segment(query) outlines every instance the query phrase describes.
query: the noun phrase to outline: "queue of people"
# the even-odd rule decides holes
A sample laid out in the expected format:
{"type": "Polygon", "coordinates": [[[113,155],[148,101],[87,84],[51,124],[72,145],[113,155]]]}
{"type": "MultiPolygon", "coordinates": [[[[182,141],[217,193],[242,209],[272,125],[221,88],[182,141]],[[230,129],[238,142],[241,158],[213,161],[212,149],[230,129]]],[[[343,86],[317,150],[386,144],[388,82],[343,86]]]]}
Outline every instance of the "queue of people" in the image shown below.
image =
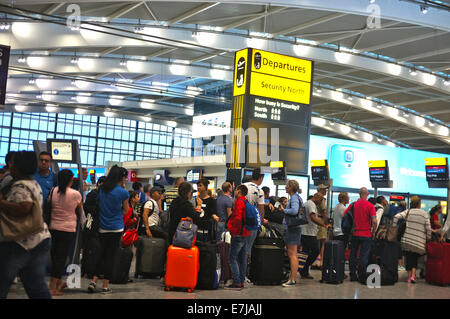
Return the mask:
{"type": "Polygon", "coordinates": [[[96,224],[93,230],[100,242],[100,254],[88,292],[93,293],[99,290],[106,295],[112,292],[109,285],[113,275],[114,259],[124,233],[127,229],[136,228],[140,236],[163,238],[170,245],[178,225],[183,218],[190,218],[198,227],[200,241],[222,241],[228,231],[231,237],[229,260],[233,281],[224,287],[230,290],[241,290],[245,286],[248,264],[251,268],[251,254],[254,243],[262,229],[250,230],[245,229],[246,213],[249,204],[258,209],[262,226],[280,228],[286,247],[289,274],[282,286],[288,288],[296,286],[299,264],[297,253],[303,250],[308,256],[300,274],[300,279],[313,279],[310,270],[317,258],[323,259],[323,244],[331,227],[334,240],[339,240],[351,247],[349,262],[351,281],[363,281],[370,256],[372,245],[379,227],[386,224],[388,219],[395,225],[404,219],[406,227],[401,243],[402,256],[406,257],[406,269],[408,273],[408,282],[415,283],[418,259],[426,253],[426,244],[436,233],[442,242],[450,223],[440,224],[438,216],[442,210],[441,206],[433,207],[430,215],[421,209],[421,199],[417,196],[411,197],[410,208],[389,215],[389,205],[383,195],[369,202],[369,191],[364,187],[360,189],[360,199],[350,204],[348,193],[340,193],[331,224],[325,206],[326,185],[320,185],[315,194],[304,203],[300,195],[302,191],[297,181],[288,179],[285,188],[288,197],[275,198],[270,196],[270,190],[261,186],[264,176],[260,169],[253,170],[252,176],[236,187],[232,181],[223,182],[218,198],[208,191],[209,181],[203,177],[197,183],[197,195],[192,185],[178,177],[174,186],[165,192],[163,187],[134,183],[131,191],[127,190],[128,170],[116,165],[111,168],[108,175],[99,179],[96,187],[86,197],[84,204],[81,194],[72,188],[75,175],[69,170],[62,170],[57,174],[50,172],[51,154],[42,151],[37,159],[34,152],[10,152],[6,158],[7,166],[0,181],[0,209],[12,216],[24,217],[38,211],[42,216],[48,211],[50,218],[47,224],[41,221],[37,228],[12,240],[0,237],[0,260],[5,261],[0,264],[0,298],[5,298],[15,278],[19,275],[30,298],[49,298],[62,295],[67,285],[62,279],[65,272],[66,260],[71,251],[78,225],[96,224]],[[350,210],[353,214],[354,230],[349,234],[342,229],[342,221],[350,210]],[[305,214],[306,224],[288,228],[287,217],[305,214]],[[51,255],[51,270],[49,283],[45,282],[47,258],[51,255]],[[97,289],[99,278],[103,278],[102,289],[97,289]],[[94,220],[85,219],[90,214],[94,220]]]}

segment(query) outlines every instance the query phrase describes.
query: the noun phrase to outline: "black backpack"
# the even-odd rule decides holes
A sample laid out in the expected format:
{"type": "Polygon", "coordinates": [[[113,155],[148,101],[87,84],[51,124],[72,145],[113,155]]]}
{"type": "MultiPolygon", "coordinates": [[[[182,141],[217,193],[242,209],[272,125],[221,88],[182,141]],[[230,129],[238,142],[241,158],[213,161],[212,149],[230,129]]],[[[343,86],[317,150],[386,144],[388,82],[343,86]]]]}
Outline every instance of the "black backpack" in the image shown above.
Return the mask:
{"type": "Polygon", "coordinates": [[[347,235],[352,235],[354,230],[354,202],[350,207],[347,213],[346,213],[342,219],[341,228],[344,234],[347,235]]]}

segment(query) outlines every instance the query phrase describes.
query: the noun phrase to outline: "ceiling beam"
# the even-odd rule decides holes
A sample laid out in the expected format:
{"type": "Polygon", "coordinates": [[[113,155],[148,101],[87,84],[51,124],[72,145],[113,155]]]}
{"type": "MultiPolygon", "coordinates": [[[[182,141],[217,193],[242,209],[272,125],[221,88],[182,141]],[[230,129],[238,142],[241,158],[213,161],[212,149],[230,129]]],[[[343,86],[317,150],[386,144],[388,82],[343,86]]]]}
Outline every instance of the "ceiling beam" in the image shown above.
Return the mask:
{"type": "Polygon", "coordinates": [[[101,57],[102,57],[106,55],[116,51],[122,48],[122,46],[119,46],[117,47],[108,48],[104,50],[99,53],[98,52],[100,58],[101,57]]]}
{"type": "Polygon", "coordinates": [[[106,17],[107,21],[111,21],[120,17],[133,10],[137,8],[143,4],[143,2],[136,2],[138,3],[134,3],[126,5],[122,7],[110,14],[106,17]]]}
{"type": "Polygon", "coordinates": [[[401,45],[412,42],[420,41],[432,37],[436,37],[448,33],[444,31],[433,31],[433,32],[425,34],[407,38],[399,40],[397,40],[389,42],[385,42],[381,44],[369,47],[363,48],[361,48],[358,50],[371,52],[380,50],[401,45]]]}
{"type": "Polygon", "coordinates": [[[294,26],[284,29],[274,33],[272,33],[274,37],[276,37],[282,35],[288,35],[294,32],[304,29],[330,21],[336,19],[337,19],[346,15],[345,13],[335,13],[328,15],[311,21],[294,26]]]}
{"type": "Polygon", "coordinates": [[[146,56],[147,59],[151,59],[162,55],[170,53],[178,49],[176,48],[165,48],[160,50],[159,50],[151,54],[146,56]]]}
{"type": "Polygon", "coordinates": [[[204,4],[187,11],[167,21],[169,26],[170,25],[181,22],[211,8],[215,7],[216,5],[220,4],[220,2],[217,2],[213,3],[206,3],[204,4]]]}
{"type": "Polygon", "coordinates": [[[150,8],[150,4],[145,1],[143,3],[146,9],[150,14],[154,20],[158,22],[159,20],[159,19],[153,11],[151,7],[150,8]]]}
{"type": "Polygon", "coordinates": [[[282,11],[286,9],[285,7],[273,7],[268,10],[251,17],[246,17],[226,25],[221,27],[223,31],[227,30],[232,29],[237,27],[254,21],[282,11]]]}
{"type": "Polygon", "coordinates": [[[359,35],[376,31],[384,30],[386,28],[394,26],[400,24],[400,22],[392,22],[384,24],[381,28],[367,28],[367,25],[366,27],[359,30],[354,30],[354,33],[349,35],[349,34],[342,35],[318,41],[317,42],[321,44],[326,43],[331,43],[349,38],[359,35]]]}
{"type": "Polygon", "coordinates": [[[59,3],[55,3],[50,5],[43,13],[47,15],[51,15],[64,5],[66,4],[63,2],[59,3]]]}

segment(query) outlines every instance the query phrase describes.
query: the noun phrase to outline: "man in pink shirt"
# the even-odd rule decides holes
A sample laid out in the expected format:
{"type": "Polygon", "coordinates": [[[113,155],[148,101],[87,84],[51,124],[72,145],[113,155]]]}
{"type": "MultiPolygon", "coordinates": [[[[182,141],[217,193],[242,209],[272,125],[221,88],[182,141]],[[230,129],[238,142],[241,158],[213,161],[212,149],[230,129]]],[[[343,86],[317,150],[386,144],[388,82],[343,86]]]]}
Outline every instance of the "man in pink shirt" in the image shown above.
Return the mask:
{"type": "Polygon", "coordinates": [[[377,224],[375,207],[367,200],[369,193],[366,187],[360,188],[360,199],[349,206],[344,215],[354,206],[353,211],[354,225],[354,229],[351,240],[351,249],[349,261],[350,269],[350,281],[359,281],[362,283],[366,283],[366,270],[368,265],[372,242],[373,237],[375,233],[377,224]],[[361,246],[360,257],[360,265],[358,273],[356,267],[357,252],[361,246]]]}

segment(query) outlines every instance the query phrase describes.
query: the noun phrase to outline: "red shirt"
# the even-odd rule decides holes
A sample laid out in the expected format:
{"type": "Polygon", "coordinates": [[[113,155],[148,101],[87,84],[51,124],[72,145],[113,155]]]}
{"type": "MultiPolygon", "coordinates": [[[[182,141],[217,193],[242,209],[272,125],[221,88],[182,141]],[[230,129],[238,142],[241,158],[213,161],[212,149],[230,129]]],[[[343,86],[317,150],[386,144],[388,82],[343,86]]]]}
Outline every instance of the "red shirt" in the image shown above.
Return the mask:
{"type": "Polygon", "coordinates": [[[442,228],[441,227],[440,222],[438,216],[438,214],[433,214],[433,215],[430,220],[431,227],[433,230],[438,229],[442,228]]]}
{"type": "Polygon", "coordinates": [[[372,217],[376,217],[376,211],[374,206],[368,201],[361,198],[354,203],[350,205],[346,210],[344,216],[348,212],[351,206],[354,205],[353,213],[354,217],[354,229],[353,236],[358,237],[372,237],[371,226],[372,228],[372,217]]]}
{"type": "Polygon", "coordinates": [[[243,226],[243,222],[245,217],[246,209],[246,203],[247,201],[244,195],[235,201],[232,214],[228,222],[227,226],[231,236],[243,236],[245,237],[250,235],[250,231],[246,230],[243,226]]]}

